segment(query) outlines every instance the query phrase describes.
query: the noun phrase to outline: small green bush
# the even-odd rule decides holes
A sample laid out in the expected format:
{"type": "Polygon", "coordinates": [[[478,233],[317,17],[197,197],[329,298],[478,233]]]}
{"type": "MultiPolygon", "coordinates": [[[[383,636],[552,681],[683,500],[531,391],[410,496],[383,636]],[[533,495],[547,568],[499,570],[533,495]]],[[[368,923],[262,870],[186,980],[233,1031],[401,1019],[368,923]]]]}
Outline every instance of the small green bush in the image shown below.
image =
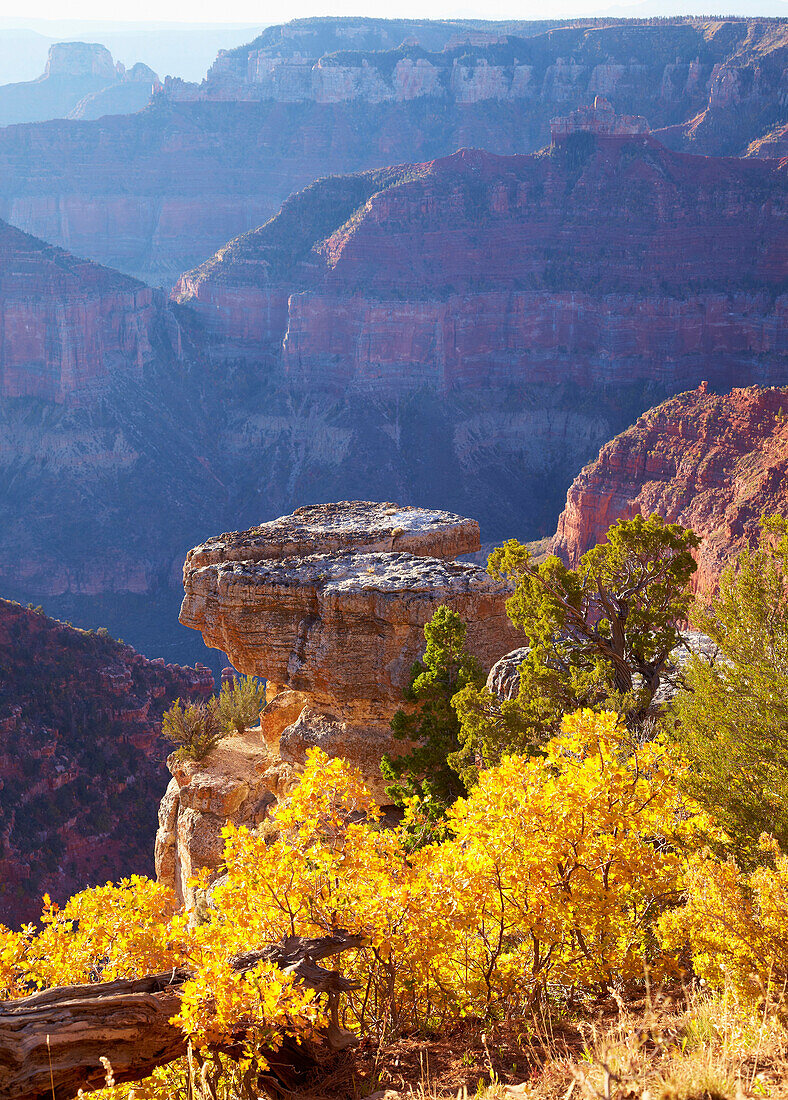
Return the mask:
{"type": "Polygon", "coordinates": [[[231,683],[227,683],[222,686],[218,703],[219,713],[222,725],[227,733],[240,733],[259,724],[260,711],[265,704],[266,693],[264,684],[254,677],[240,676],[231,683]]]}
{"type": "Polygon", "coordinates": [[[218,700],[214,697],[206,702],[182,704],[180,699],[176,700],[162,718],[162,736],[178,745],[177,754],[180,759],[202,760],[219,742],[226,734],[220,717],[218,700]]]}

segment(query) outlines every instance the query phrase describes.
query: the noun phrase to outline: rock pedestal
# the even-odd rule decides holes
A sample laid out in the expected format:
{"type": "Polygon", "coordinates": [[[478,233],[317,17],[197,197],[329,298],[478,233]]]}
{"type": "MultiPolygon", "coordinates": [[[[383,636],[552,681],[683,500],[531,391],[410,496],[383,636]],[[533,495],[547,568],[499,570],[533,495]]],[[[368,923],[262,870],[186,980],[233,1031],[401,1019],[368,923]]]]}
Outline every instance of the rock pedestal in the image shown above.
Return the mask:
{"type": "Polygon", "coordinates": [[[315,707],[354,721],[388,721],[399,705],[413,665],[424,649],[423,627],[439,605],[450,605],[468,624],[469,646],[484,664],[492,664],[509,638],[515,636],[505,614],[506,586],[492,580],[480,566],[405,553],[369,553],[352,550],[272,561],[232,561],[202,566],[188,573],[180,622],[201,631],[207,645],[226,651],[238,670],[302,692],[315,707]]]}
{"type": "Polygon", "coordinates": [[[220,831],[224,818],[255,823],[264,800],[268,807],[301,769],[311,746],[347,759],[361,770],[373,796],[383,805],[387,801],[379,764],[383,755],[406,752],[408,745],[394,740],[389,723],[402,702],[413,664],[424,654],[424,626],[441,604],[454,609],[468,625],[468,646],[487,669],[520,639],[504,612],[509,587],[492,579],[481,566],[452,559],[479,549],[478,524],[446,512],[356,501],[309,507],[258,527],[217,537],[192,550],[186,559],[181,623],[201,631],[206,644],[225,651],[238,671],[268,680],[268,699],[258,729],[223,743],[201,765],[170,764],[175,777],[164,800],[157,846],[157,872],[188,899],[187,879],[197,865],[217,867],[221,857],[220,831]]]}

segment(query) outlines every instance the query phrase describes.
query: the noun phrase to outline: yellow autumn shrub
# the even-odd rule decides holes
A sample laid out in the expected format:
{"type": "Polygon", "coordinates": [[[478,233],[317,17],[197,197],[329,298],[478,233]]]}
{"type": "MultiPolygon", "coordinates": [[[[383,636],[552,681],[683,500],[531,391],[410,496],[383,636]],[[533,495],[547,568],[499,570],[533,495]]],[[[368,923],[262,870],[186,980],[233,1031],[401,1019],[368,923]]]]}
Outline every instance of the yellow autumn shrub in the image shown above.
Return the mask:
{"type": "Polygon", "coordinates": [[[24,969],[24,959],[29,941],[34,934],[33,930],[24,929],[18,932],[13,931],[4,926],[0,925],[0,1000],[22,996],[26,992],[22,977],[24,969]]]}
{"type": "Polygon", "coordinates": [[[409,853],[403,833],[381,830],[362,780],[348,765],[313,751],[300,786],[272,815],[276,841],[230,826],[225,830],[227,878],[214,889],[212,918],[194,932],[204,951],[221,944],[220,956],[293,934],[315,936],[339,927],[364,936],[366,946],[341,958],[340,965],[361,987],[347,1002],[357,1025],[379,1029],[395,1024],[436,1027],[463,1016],[516,1013],[553,983],[599,988],[642,975],[645,963],[658,968],[662,962],[652,934],[655,917],[680,891],[682,836],[693,829],[677,795],[665,746],[659,740],[632,750],[615,716],[584,711],[568,718],[541,758],[513,756],[483,774],[470,796],[451,807],[448,839],[409,853]]]}
{"type": "Polygon", "coordinates": [[[450,808],[446,839],[410,852],[406,830],[381,829],[373,802],[358,773],[346,763],[312,750],[299,786],[273,812],[264,834],[229,825],[225,829],[225,874],[211,889],[200,921],[174,911],[174,899],[161,886],[139,879],[80,893],[61,912],[49,906],[37,936],[0,938],[0,977],[6,984],[33,979],[38,985],[100,979],[186,965],[194,975],[184,988],[179,1022],[197,1047],[246,1028],[259,1046],[281,1030],[305,1034],[324,1021],[324,1005],[289,976],[264,963],[242,977],[228,964],[232,957],[294,935],[319,936],[340,928],[363,937],[364,945],[334,961],[357,986],[345,999],[345,1024],[382,1033],[393,1027],[438,1027],[465,1017],[513,1017],[555,985],[600,989],[641,976],[645,965],[658,969],[665,963],[652,932],[658,915],[682,890],[683,844],[695,827],[673,780],[674,763],[661,740],[633,747],[615,715],[582,711],[565,719],[560,732],[538,757],[512,756],[482,774],[470,795],[450,808]]]}
{"type": "Polygon", "coordinates": [[[675,953],[688,948],[694,971],[714,987],[731,989],[743,1000],[775,999],[784,1002],[788,984],[788,856],[779,849],[774,841],[763,838],[762,845],[772,857],[773,866],[764,865],[749,873],[742,871],[733,858],[721,862],[707,849],[692,855],[685,873],[685,905],[661,917],[660,929],[664,945],[675,953]]]}

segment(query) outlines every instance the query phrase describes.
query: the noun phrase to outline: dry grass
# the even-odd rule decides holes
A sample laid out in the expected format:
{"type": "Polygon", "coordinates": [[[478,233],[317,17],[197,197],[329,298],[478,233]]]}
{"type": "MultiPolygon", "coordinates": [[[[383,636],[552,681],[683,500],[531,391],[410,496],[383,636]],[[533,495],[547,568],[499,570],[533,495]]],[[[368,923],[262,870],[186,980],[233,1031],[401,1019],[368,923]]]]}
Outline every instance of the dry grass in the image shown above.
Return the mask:
{"type": "Polygon", "coordinates": [[[407,1035],[381,1046],[365,1039],[355,1051],[345,1053],[331,1069],[290,1092],[259,1082],[253,1090],[241,1088],[237,1067],[210,1088],[201,1087],[198,1067],[174,1066],[161,1073],[160,1081],[94,1094],[110,1100],[293,1100],[461,1100],[727,1100],[788,1099],[788,1030],[778,1015],[744,1009],[731,999],[701,993],[686,997],[680,992],[652,1003],[648,999],[626,1003],[613,997],[574,1011],[491,1028],[485,1033],[473,1025],[427,1038],[407,1035]]]}
{"type": "Polygon", "coordinates": [[[381,1051],[373,1078],[361,1072],[364,1060],[357,1055],[354,1078],[331,1095],[357,1099],[390,1091],[387,1100],[451,1100],[477,1097],[481,1100],[680,1100],[741,1100],[759,1097],[788,1098],[788,1030],[776,1015],[747,1010],[728,999],[701,994],[666,998],[655,1004],[611,999],[573,1017],[541,1018],[517,1034],[510,1029],[498,1029],[486,1037],[473,1030],[427,1041],[403,1040],[381,1051]]]}

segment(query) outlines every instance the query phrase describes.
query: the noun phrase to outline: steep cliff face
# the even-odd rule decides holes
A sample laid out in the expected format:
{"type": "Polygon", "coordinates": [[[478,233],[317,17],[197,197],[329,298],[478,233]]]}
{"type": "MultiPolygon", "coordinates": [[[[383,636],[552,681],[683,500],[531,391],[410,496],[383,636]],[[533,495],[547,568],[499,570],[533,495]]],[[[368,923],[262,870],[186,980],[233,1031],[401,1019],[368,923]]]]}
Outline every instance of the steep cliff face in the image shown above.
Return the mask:
{"type": "Polygon", "coordinates": [[[38,918],[44,891],[60,902],[77,890],[131,873],[149,873],[156,823],[155,808],[165,784],[164,761],[171,746],[160,737],[160,716],[176,697],[204,698],[215,690],[211,672],[148,660],[102,633],[87,633],[0,599],[0,907],[0,922],[13,925],[38,918]]]}
{"type": "Polygon", "coordinates": [[[360,99],[370,103],[444,97],[464,104],[486,100],[518,100],[528,104],[584,101],[599,94],[641,99],[662,115],[668,105],[688,107],[699,100],[708,110],[767,98],[781,83],[787,30],[782,20],[685,20],[654,26],[635,21],[577,20],[567,23],[463,23],[375,22],[371,27],[351,20],[299,20],[268,29],[249,45],[221,53],[200,85],[168,79],[164,91],[173,98],[186,101],[194,99],[332,103],[360,99]]]}
{"type": "Polygon", "coordinates": [[[0,125],[34,122],[70,117],[100,117],[96,110],[103,114],[134,112],[145,106],[159,82],[156,72],[140,62],[127,71],[120,62],[115,63],[108,49],[102,45],[77,42],[61,43],[50,46],[49,56],[44,73],[37,80],[0,85],[0,125]]]}
{"type": "Polygon", "coordinates": [[[75,398],[119,376],[139,380],[155,354],[156,330],[164,324],[161,294],[125,276],[38,241],[5,223],[0,223],[0,396],[7,397],[35,396],[59,402],[75,398]]]}
{"type": "Polygon", "coordinates": [[[602,539],[616,519],[657,512],[669,520],[693,528],[703,541],[697,553],[698,569],[694,582],[700,592],[712,592],[722,570],[740,548],[757,543],[760,516],[764,513],[788,513],[788,390],[751,387],[717,395],[703,385],[695,391],[684,393],[645,413],[633,426],[604,446],[597,459],[582,470],[570,488],[554,541],[554,549],[575,567],[582,553],[602,539]]]}
{"type": "MultiPolygon", "coordinates": [[[[707,109],[716,66],[734,65],[764,74],[757,83],[741,77],[741,103],[718,108],[731,122],[730,132],[709,131],[700,151],[740,153],[780,122],[780,23],[734,20],[712,24],[682,21],[654,27],[627,21],[614,26],[568,26],[525,37],[529,28],[419,24],[413,32],[419,45],[397,48],[407,36],[400,24],[378,23],[360,31],[354,20],[335,20],[328,31],[294,24],[268,32],[264,43],[222,56],[204,86],[172,86],[138,115],[15,127],[0,131],[0,216],[26,231],[151,282],[171,285],[181,272],[202,262],[226,241],[265,222],[291,193],[326,175],[360,171],[391,163],[425,161],[471,146],[511,155],[545,147],[551,118],[605,94],[619,112],[645,116],[653,127],[682,127],[707,109]]],[[[670,138],[680,144],[690,139],[679,129],[670,138]]]]}
{"type": "Polygon", "coordinates": [[[546,154],[506,158],[468,149],[436,162],[318,183],[288,201],[274,220],[228,245],[205,265],[183,276],[174,291],[175,300],[192,308],[220,359],[253,361],[297,384],[333,391],[407,392],[424,387],[447,391],[567,383],[583,388],[628,382],[655,383],[674,391],[705,377],[721,387],[742,379],[780,381],[788,376],[785,355],[788,172],[777,162],[708,159],[673,153],[649,136],[611,137],[577,132],[546,154]]]}
{"type": "MultiPolygon", "coordinates": [[[[200,410],[200,384],[192,346],[182,344],[180,329],[162,294],[129,278],[76,257],[2,224],[0,231],[0,587],[8,596],[38,605],[87,627],[103,621],[152,653],[175,657],[168,634],[177,617],[177,599],[169,599],[170,623],[166,625],[167,594],[179,580],[182,558],[204,513],[228,495],[203,455],[211,434],[200,410]]],[[[200,651],[187,646],[178,653],[185,664],[199,658],[200,651]]]]}
{"type": "Polygon", "coordinates": [[[756,153],[759,143],[785,122],[788,97],[788,22],[779,19],[749,21],[735,25],[727,21],[710,21],[704,24],[704,39],[717,44],[719,51],[705,85],[707,100],[702,110],[679,126],[667,128],[665,139],[675,146],[706,154],[742,155],[756,153]],[[746,133],[756,146],[751,148],[741,139],[746,133]]]}

